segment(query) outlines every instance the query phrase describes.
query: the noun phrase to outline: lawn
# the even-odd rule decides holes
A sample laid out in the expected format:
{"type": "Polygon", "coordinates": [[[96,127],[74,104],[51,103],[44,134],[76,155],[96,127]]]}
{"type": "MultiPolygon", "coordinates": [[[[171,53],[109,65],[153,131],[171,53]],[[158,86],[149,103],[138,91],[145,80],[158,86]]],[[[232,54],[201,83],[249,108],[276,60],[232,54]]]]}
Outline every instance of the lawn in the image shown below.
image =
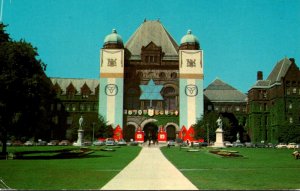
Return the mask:
{"type": "MultiPolygon", "coordinates": [[[[137,156],[142,147],[127,146],[123,147],[117,148],[113,152],[107,151],[101,151],[99,147],[89,147],[95,149],[93,153],[82,158],[62,159],[29,159],[21,160],[17,159],[13,160],[0,160],[0,177],[10,188],[17,189],[55,190],[62,189],[98,189],[102,187],[132,160],[137,156]]],[[[33,147],[8,147],[8,152],[33,151],[49,151],[69,148],[73,147],[39,146],[33,147]]],[[[47,156],[47,153],[41,153],[41,156],[47,156]]],[[[36,156],[39,154],[31,154],[31,156],[36,156]]]]}
{"type": "Polygon", "coordinates": [[[200,149],[200,152],[187,152],[187,149],[179,149],[179,147],[173,147],[169,149],[165,146],[161,150],[168,159],[199,189],[209,189],[213,190],[220,189],[228,189],[241,190],[250,189],[254,190],[279,189],[300,189],[300,160],[295,160],[292,155],[293,150],[283,149],[261,148],[232,148],[229,150],[237,151],[244,157],[222,157],[208,152],[209,148],[204,148],[200,149]]]}

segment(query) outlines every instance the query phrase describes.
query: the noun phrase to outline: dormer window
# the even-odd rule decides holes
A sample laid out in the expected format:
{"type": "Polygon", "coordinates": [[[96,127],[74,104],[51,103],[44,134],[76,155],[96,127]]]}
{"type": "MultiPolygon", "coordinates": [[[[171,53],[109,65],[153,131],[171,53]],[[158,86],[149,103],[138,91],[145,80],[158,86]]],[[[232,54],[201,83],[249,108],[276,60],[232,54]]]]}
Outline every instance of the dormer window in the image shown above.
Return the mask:
{"type": "Polygon", "coordinates": [[[76,90],[76,89],[72,83],[71,82],[67,88],[66,87],[66,92],[67,96],[69,99],[73,99],[77,91],[76,90]]]}
{"type": "Polygon", "coordinates": [[[162,54],[162,49],[161,47],[156,45],[155,43],[151,42],[146,46],[143,46],[141,50],[141,54],[142,62],[145,64],[160,64],[160,62],[163,52],[162,54]]]}
{"type": "Polygon", "coordinates": [[[88,87],[86,83],[81,87],[81,94],[83,99],[87,99],[91,93],[91,91],[89,87],[88,87]]]}

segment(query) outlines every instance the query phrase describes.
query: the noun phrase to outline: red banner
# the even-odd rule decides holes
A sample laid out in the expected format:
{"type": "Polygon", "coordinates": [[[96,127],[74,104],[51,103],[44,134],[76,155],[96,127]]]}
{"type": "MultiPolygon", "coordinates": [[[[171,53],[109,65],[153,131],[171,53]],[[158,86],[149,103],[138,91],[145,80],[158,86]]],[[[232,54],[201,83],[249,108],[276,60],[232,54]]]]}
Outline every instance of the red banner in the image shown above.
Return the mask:
{"type": "Polygon", "coordinates": [[[144,141],[144,132],[142,131],[141,130],[139,127],[135,133],[135,141],[141,143],[145,142],[144,141]]]}
{"type": "Polygon", "coordinates": [[[114,130],[114,135],[113,136],[114,140],[120,141],[118,140],[123,139],[122,130],[120,126],[118,125],[114,130]]]}
{"type": "Polygon", "coordinates": [[[182,128],[180,132],[179,133],[179,138],[183,140],[184,142],[186,139],[187,130],[185,126],[182,126],[182,128]]]}
{"type": "Polygon", "coordinates": [[[167,140],[167,134],[162,126],[161,128],[160,126],[160,129],[158,133],[158,142],[166,142],[167,140]]]}
{"type": "Polygon", "coordinates": [[[191,126],[187,131],[186,138],[185,136],[186,140],[187,140],[191,141],[189,142],[194,141],[194,137],[195,131],[194,133],[194,128],[191,126]]]}

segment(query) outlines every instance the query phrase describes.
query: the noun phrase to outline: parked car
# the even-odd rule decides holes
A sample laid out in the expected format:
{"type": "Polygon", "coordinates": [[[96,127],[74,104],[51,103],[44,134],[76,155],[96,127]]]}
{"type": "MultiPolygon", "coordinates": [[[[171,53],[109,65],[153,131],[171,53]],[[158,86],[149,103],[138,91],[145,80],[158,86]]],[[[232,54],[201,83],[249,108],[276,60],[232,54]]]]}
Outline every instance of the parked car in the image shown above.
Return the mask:
{"type": "Polygon", "coordinates": [[[278,143],[280,144],[276,145],[276,148],[287,148],[287,145],[283,143],[278,143]]]}
{"type": "Polygon", "coordinates": [[[228,141],[224,141],[224,145],[227,147],[233,147],[233,144],[232,143],[228,141]]]}
{"type": "Polygon", "coordinates": [[[116,145],[116,144],[113,138],[107,138],[105,144],[107,146],[112,146],[116,145]]]}
{"type": "Polygon", "coordinates": [[[168,142],[168,146],[175,146],[175,141],[173,140],[169,140],[168,142]]]}
{"type": "Polygon", "coordinates": [[[263,143],[256,143],[255,146],[257,148],[266,148],[268,146],[263,143]]]}
{"type": "Polygon", "coordinates": [[[26,146],[33,146],[34,144],[34,142],[32,141],[27,141],[23,144],[26,146]]]}
{"type": "Polygon", "coordinates": [[[47,142],[46,141],[38,140],[39,141],[35,144],[39,146],[43,146],[47,145],[47,142]]]}
{"type": "Polygon", "coordinates": [[[93,145],[96,146],[101,146],[105,145],[105,142],[98,140],[97,140],[93,142],[93,145]]]}
{"type": "Polygon", "coordinates": [[[250,142],[245,142],[245,147],[250,148],[254,148],[255,146],[256,145],[250,142]]]}
{"type": "Polygon", "coordinates": [[[287,146],[288,149],[298,149],[299,147],[299,145],[295,143],[289,143],[287,146]]]}
{"type": "Polygon", "coordinates": [[[86,146],[91,146],[92,144],[92,142],[90,141],[84,141],[83,145],[86,146]]]}
{"type": "Polygon", "coordinates": [[[240,142],[233,142],[233,147],[244,147],[244,144],[240,142]]]}
{"type": "Polygon", "coordinates": [[[71,145],[70,141],[66,140],[62,140],[61,143],[60,141],[58,145],[62,146],[66,146],[71,145]]]}
{"type": "Polygon", "coordinates": [[[206,142],[200,142],[199,144],[201,145],[199,146],[206,147],[208,146],[208,143],[206,142]]]}
{"type": "Polygon", "coordinates": [[[127,142],[123,139],[120,139],[117,143],[117,145],[122,146],[127,146],[127,142]]]}
{"type": "Polygon", "coordinates": [[[191,144],[192,147],[199,147],[200,145],[201,144],[197,141],[192,141],[191,144]]]}
{"type": "Polygon", "coordinates": [[[13,146],[22,146],[23,144],[21,141],[17,140],[13,142],[12,145],[13,146]]]}
{"type": "Polygon", "coordinates": [[[52,140],[46,145],[51,146],[55,146],[59,144],[59,141],[57,140],[52,140]]]}

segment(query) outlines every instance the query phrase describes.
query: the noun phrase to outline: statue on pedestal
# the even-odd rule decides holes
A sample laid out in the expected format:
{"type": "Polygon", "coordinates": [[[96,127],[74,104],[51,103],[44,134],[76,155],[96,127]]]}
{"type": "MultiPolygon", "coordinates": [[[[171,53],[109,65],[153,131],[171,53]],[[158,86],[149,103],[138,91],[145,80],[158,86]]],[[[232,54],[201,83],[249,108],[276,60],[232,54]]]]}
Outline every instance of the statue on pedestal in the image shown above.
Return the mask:
{"type": "Polygon", "coordinates": [[[222,121],[221,117],[219,117],[216,122],[218,126],[218,129],[219,127],[222,131],[222,121]]]}
{"type": "Polygon", "coordinates": [[[79,128],[81,131],[83,122],[83,117],[82,115],[79,119],[79,128]]]}

